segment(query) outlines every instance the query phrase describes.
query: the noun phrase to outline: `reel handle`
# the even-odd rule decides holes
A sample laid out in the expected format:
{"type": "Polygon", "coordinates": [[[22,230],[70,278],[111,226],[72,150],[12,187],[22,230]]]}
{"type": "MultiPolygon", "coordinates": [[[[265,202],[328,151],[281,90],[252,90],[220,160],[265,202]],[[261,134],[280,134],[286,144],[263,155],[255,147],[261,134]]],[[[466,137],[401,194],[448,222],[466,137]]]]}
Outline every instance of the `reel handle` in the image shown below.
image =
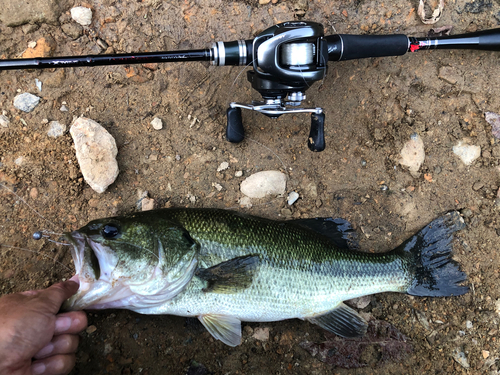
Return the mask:
{"type": "Polygon", "coordinates": [[[325,118],[325,113],[311,113],[311,126],[310,133],[308,139],[308,146],[310,150],[316,152],[322,152],[325,148],[324,126],[325,118]]]}
{"type": "Polygon", "coordinates": [[[230,142],[235,143],[240,143],[244,138],[244,130],[242,120],[241,108],[235,107],[236,108],[229,107],[226,112],[227,117],[226,139],[230,142]]]}

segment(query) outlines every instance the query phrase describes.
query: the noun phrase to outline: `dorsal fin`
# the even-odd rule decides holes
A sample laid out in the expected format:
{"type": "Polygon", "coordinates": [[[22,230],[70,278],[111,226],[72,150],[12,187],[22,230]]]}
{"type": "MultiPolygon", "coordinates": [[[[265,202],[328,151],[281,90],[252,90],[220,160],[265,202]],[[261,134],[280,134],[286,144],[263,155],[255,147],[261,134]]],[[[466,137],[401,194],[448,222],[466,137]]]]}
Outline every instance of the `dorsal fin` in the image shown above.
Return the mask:
{"type": "Polygon", "coordinates": [[[249,287],[252,282],[254,273],[259,263],[259,256],[255,255],[248,255],[235,258],[229,260],[218,264],[209,268],[199,268],[194,275],[208,282],[207,287],[203,290],[204,292],[227,293],[236,293],[249,287]]]}
{"type": "Polygon", "coordinates": [[[291,223],[316,232],[321,234],[329,239],[340,249],[349,249],[354,250],[359,248],[357,241],[357,235],[349,221],[339,218],[312,218],[310,219],[300,219],[289,221],[291,223]]]}

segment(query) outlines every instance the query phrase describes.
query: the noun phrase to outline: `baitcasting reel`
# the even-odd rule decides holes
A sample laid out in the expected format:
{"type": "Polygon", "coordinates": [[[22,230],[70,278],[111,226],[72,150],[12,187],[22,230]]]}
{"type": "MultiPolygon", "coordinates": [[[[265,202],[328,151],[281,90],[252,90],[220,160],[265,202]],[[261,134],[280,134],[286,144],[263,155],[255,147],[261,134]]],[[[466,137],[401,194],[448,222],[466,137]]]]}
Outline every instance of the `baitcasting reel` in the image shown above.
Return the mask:
{"type": "Polygon", "coordinates": [[[229,142],[241,142],[244,138],[241,109],[253,110],[274,118],[291,113],[311,113],[311,128],[308,140],[308,147],[313,151],[321,151],[325,149],[324,128],[325,115],[322,108],[300,108],[302,101],[306,98],[305,91],[315,82],[325,78],[328,61],[339,61],[373,57],[398,56],[424,49],[470,49],[500,51],[500,28],[459,35],[451,36],[416,38],[400,34],[390,35],[355,35],[341,34],[324,36],[322,25],[314,22],[292,21],[272,26],[261,33],[254,39],[214,43],[210,49],[127,54],[80,56],[45,58],[0,60],[0,70],[58,68],[66,67],[135,64],[162,62],[211,61],[214,65],[253,66],[247,73],[247,79],[262,96],[263,100],[249,104],[231,102],[227,112],[227,125],[226,136],[229,142]]]}
{"type": "MultiPolygon", "coordinates": [[[[325,148],[324,131],[325,114],[321,108],[300,108],[301,102],[306,99],[305,91],[315,82],[323,79],[326,74],[328,58],[328,49],[327,42],[323,38],[323,28],[320,24],[309,22],[286,22],[274,26],[264,31],[253,40],[251,48],[247,48],[245,40],[237,42],[242,46],[239,51],[244,53],[240,57],[247,64],[251,64],[254,69],[247,71],[247,78],[253,88],[261,94],[263,101],[254,101],[250,104],[231,102],[227,112],[227,125],[226,138],[231,142],[241,142],[244,138],[241,109],[246,109],[259,112],[269,117],[276,118],[283,114],[298,113],[311,113],[311,128],[308,140],[308,147],[314,151],[321,151],[325,148]]],[[[221,65],[220,55],[225,53],[224,44],[219,42],[212,47],[219,57],[212,62],[221,65]]]]}

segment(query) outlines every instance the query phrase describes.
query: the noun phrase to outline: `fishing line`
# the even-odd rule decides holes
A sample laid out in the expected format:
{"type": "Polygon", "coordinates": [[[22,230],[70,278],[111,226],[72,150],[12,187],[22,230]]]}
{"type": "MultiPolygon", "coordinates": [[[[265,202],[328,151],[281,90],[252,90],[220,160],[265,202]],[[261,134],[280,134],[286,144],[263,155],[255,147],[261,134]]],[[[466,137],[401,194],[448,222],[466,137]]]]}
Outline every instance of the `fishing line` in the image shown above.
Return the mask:
{"type": "Polygon", "coordinates": [[[0,186],[5,189],[7,190],[15,196],[20,200],[29,208],[41,218],[47,222],[51,224],[52,227],[56,227],[56,225],[52,222],[46,218],[42,215],[30,205],[20,196],[11,189],[4,185],[5,184],[0,183],[0,186]]]}
{"type": "MultiPolygon", "coordinates": [[[[273,150],[261,143],[245,135],[243,135],[244,138],[255,143],[260,146],[263,147],[273,154],[280,162],[283,168],[287,174],[288,174],[286,165],[280,157],[273,150]]],[[[245,70],[251,66],[253,66],[253,64],[256,60],[254,59],[244,67],[242,68],[234,80],[231,86],[231,90],[228,91],[226,102],[230,102],[230,96],[231,92],[236,85],[236,83],[245,70]]]]}
{"type": "Polygon", "coordinates": [[[67,269],[68,271],[73,272],[71,269],[61,262],[57,260],[55,259],[57,258],[52,258],[46,254],[40,251],[32,250],[15,246],[0,244],[0,246],[8,248],[5,252],[10,250],[8,249],[19,250],[21,250],[37,254],[41,255],[51,260],[56,263],[57,263],[67,269]]]}

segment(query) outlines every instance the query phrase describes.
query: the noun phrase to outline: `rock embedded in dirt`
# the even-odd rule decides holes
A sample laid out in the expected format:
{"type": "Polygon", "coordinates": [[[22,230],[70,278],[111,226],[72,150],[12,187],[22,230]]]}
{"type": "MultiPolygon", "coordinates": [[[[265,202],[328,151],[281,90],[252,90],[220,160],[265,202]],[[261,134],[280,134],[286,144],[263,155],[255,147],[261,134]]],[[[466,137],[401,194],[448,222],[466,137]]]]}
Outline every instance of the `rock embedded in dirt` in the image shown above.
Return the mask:
{"type": "Polygon", "coordinates": [[[156,117],[150,123],[155,130],[161,130],[163,128],[163,124],[161,119],[156,117]]]}
{"type": "Polygon", "coordinates": [[[58,0],[38,0],[34,1],[26,0],[19,0],[15,1],[7,0],[0,0],[0,21],[9,27],[14,27],[29,23],[35,24],[46,23],[54,25],[58,25],[58,20],[61,14],[61,11],[58,0]]]}
{"type": "Polygon", "coordinates": [[[293,191],[288,194],[287,204],[291,206],[292,205],[298,200],[299,196],[299,194],[298,193],[293,191]]]}
{"type": "Polygon", "coordinates": [[[241,192],[248,197],[253,198],[263,198],[269,195],[281,195],[285,193],[286,187],[286,175],[278,171],[262,171],[254,174],[245,179],[241,184],[240,187],[241,192]]]}
{"type": "Polygon", "coordinates": [[[444,66],[439,69],[439,73],[438,78],[442,79],[450,84],[454,85],[458,84],[460,86],[464,84],[464,79],[462,74],[454,68],[449,66],[444,66]]]}
{"type": "Polygon", "coordinates": [[[400,164],[407,167],[413,177],[418,177],[419,173],[418,172],[425,159],[425,154],[424,145],[423,141],[419,135],[413,132],[409,141],[405,143],[400,153],[401,157],[400,164]]]}
{"type": "Polygon", "coordinates": [[[8,128],[10,123],[10,121],[8,117],[4,115],[0,115],[0,127],[8,128]]]}
{"type": "Polygon", "coordinates": [[[229,163],[227,162],[222,162],[219,166],[218,165],[217,172],[220,172],[225,170],[229,168],[229,163]]]}
{"type": "Polygon", "coordinates": [[[74,121],[70,129],[75,145],[76,151],[76,155],[80,168],[85,180],[95,192],[103,193],[109,185],[113,183],[118,175],[119,171],[116,159],[117,151],[116,143],[113,137],[99,124],[91,119],[80,117],[74,121]]]}
{"type": "Polygon", "coordinates": [[[268,341],[269,339],[269,328],[265,327],[264,328],[258,327],[259,328],[255,328],[254,333],[252,336],[254,338],[260,341],[268,341]]]}
{"type": "Polygon", "coordinates": [[[37,96],[29,93],[23,93],[18,95],[14,98],[14,99],[13,103],[14,107],[24,112],[30,113],[39,103],[41,99],[37,96]]]}
{"type": "Polygon", "coordinates": [[[471,165],[476,159],[480,157],[481,153],[481,147],[473,145],[469,145],[466,140],[460,140],[457,145],[453,146],[453,152],[458,156],[459,156],[462,161],[465,165],[471,165]]]}
{"type": "Polygon", "coordinates": [[[80,7],[75,7],[71,9],[71,17],[78,23],[83,26],[87,26],[91,24],[92,18],[92,10],[86,7],[78,6],[80,7]]]}
{"type": "Polygon", "coordinates": [[[78,38],[82,35],[83,29],[81,25],[74,23],[66,23],[61,26],[63,32],[69,37],[74,40],[78,38]]]}
{"type": "Polygon", "coordinates": [[[49,128],[46,134],[50,137],[56,138],[62,136],[66,130],[66,125],[62,124],[57,121],[51,121],[49,124],[49,128]]]}
{"type": "Polygon", "coordinates": [[[371,302],[372,297],[371,295],[367,295],[362,297],[356,298],[346,301],[349,305],[357,308],[358,309],[363,309],[367,307],[371,302]]]}
{"type": "Polygon", "coordinates": [[[470,367],[468,360],[465,354],[462,349],[458,348],[456,348],[452,351],[452,355],[453,359],[463,367],[467,369],[470,367]]]}
{"type": "Polygon", "coordinates": [[[492,127],[492,133],[495,138],[500,139],[500,115],[496,113],[492,112],[486,112],[485,115],[485,119],[492,127]]]}

